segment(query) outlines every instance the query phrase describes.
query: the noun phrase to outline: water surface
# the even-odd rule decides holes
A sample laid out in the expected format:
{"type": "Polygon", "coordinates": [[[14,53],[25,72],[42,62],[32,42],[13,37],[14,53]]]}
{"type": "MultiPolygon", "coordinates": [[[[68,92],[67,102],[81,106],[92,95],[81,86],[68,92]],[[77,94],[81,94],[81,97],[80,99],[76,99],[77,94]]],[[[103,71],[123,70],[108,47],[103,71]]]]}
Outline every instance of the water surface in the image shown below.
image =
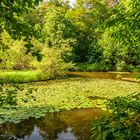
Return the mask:
{"type": "Polygon", "coordinates": [[[136,72],[67,72],[67,75],[72,76],[77,76],[77,77],[81,76],[79,77],[92,78],[107,79],[122,80],[125,78],[130,78],[134,76],[139,74],[140,76],[140,73],[136,72]]]}
{"type": "Polygon", "coordinates": [[[91,135],[90,131],[91,127],[91,122],[102,114],[102,110],[95,108],[91,108],[93,109],[83,109],[77,110],[79,109],[68,111],[64,111],[57,113],[47,113],[46,116],[39,119],[30,118],[18,124],[8,123],[5,124],[0,127],[0,140],[89,140],[91,139],[91,135]]]}
{"type": "MultiPolygon", "coordinates": [[[[90,131],[91,127],[91,121],[98,117],[103,113],[100,109],[95,108],[93,109],[79,109],[68,111],[64,111],[57,113],[47,113],[46,116],[38,119],[32,118],[27,119],[29,120],[24,120],[24,121],[18,124],[8,123],[3,124],[0,128],[0,140],[89,140],[91,139],[91,135],[90,131]]],[[[89,78],[110,79],[118,80],[122,80],[122,78],[128,78],[138,73],[122,73],[102,72],[69,72],[68,75],[89,78]]]]}

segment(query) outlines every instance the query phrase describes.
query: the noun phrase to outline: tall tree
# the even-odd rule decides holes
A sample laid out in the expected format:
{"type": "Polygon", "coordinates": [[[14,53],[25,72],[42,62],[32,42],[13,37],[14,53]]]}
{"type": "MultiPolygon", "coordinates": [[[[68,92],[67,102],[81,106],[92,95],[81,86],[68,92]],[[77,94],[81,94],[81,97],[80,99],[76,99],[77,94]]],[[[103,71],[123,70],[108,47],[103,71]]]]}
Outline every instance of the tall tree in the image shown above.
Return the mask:
{"type": "Polygon", "coordinates": [[[35,6],[39,4],[40,1],[43,1],[41,0],[21,0],[23,1],[19,0],[1,0],[0,3],[0,26],[1,32],[3,28],[4,29],[8,31],[12,35],[15,37],[20,37],[21,35],[25,35],[25,36],[29,34],[26,34],[28,30],[31,30],[31,28],[30,26],[23,17],[26,13],[27,14],[30,8],[34,8],[35,6]]]}
{"type": "Polygon", "coordinates": [[[113,9],[113,13],[109,20],[103,25],[105,25],[105,29],[100,40],[101,46],[103,46],[104,50],[104,55],[108,60],[109,63],[111,63],[120,69],[124,69],[122,68],[127,66],[125,65],[135,65],[135,66],[140,64],[140,36],[139,32],[140,24],[140,13],[139,15],[140,7],[140,1],[138,0],[128,0],[126,1],[122,0],[118,6],[113,9]]]}
{"type": "Polygon", "coordinates": [[[97,27],[101,25],[104,21],[106,19],[109,17],[109,10],[110,10],[108,6],[104,1],[94,0],[77,0],[72,10],[71,8],[67,13],[68,18],[70,18],[74,23],[76,27],[76,34],[77,42],[78,40],[77,46],[75,46],[73,51],[75,56],[74,61],[80,62],[84,62],[89,60],[89,58],[91,61],[91,55],[92,57],[92,62],[98,61],[99,50],[99,48],[96,43],[95,31],[97,27]],[[92,54],[91,52],[92,50],[92,54]],[[96,54],[97,52],[97,56],[96,54]],[[90,56],[90,58],[88,57],[90,56]]]}

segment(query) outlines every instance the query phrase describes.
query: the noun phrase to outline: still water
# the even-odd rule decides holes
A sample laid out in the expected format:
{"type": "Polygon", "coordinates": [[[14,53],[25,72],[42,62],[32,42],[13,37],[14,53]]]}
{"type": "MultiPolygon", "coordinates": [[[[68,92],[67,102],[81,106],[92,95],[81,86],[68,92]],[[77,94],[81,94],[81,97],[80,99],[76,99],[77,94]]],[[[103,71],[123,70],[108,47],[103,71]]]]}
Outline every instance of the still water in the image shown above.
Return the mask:
{"type": "Polygon", "coordinates": [[[126,80],[126,81],[128,80],[124,78],[130,78],[135,76],[136,75],[140,75],[140,73],[138,72],[132,72],[134,73],[128,72],[67,72],[67,75],[72,76],[81,77],[90,78],[94,78],[92,79],[96,78],[103,79],[107,79],[122,80],[126,80]]]}
{"type": "MultiPolygon", "coordinates": [[[[38,119],[32,118],[30,118],[18,124],[8,123],[5,124],[0,127],[0,140],[90,140],[91,138],[91,131],[90,133],[91,126],[91,122],[102,114],[102,110],[95,108],[91,109],[83,109],[67,111],[63,111],[58,113],[47,113],[46,116],[38,119]]],[[[122,73],[102,72],[71,72],[66,74],[73,76],[83,77],[90,78],[111,79],[119,80],[123,80],[123,78],[128,78],[138,73],[122,73]]]]}
{"type": "Polygon", "coordinates": [[[64,111],[57,113],[49,113],[45,115],[47,116],[38,119],[30,118],[18,124],[7,123],[1,126],[0,129],[0,140],[90,140],[91,138],[91,131],[90,133],[91,126],[91,122],[102,114],[102,110],[95,108],[91,108],[93,109],[83,109],[77,110],[79,109],[68,111],[64,111]]]}

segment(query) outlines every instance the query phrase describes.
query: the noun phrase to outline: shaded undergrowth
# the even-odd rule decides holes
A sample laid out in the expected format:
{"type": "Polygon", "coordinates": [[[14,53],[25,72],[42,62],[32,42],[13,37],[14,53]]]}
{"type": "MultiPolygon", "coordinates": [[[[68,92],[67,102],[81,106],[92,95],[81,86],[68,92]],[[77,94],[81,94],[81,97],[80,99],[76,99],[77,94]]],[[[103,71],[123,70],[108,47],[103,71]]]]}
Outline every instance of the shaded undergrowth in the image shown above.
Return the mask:
{"type": "Polygon", "coordinates": [[[95,121],[92,124],[92,137],[93,139],[102,140],[109,140],[107,139],[114,140],[139,140],[140,138],[140,93],[136,94],[132,94],[126,97],[122,97],[120,96],[112,99],[107,102],[107,108],[109,112],[105,114],[100,117],[95,121]]]}

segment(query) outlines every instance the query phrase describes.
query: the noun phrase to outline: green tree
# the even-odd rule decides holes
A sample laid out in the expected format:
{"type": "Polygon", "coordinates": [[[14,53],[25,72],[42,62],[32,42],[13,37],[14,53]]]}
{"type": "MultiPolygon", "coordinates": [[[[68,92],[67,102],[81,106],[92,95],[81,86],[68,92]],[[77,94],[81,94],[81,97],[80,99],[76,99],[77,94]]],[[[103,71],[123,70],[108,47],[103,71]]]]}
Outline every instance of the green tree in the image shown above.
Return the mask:
{"type": "Polygon", "coordinates": [[[21,38],[26,42],[25,46],[27,49],[27,54],[33,46],[30,41],[33,36],[38,37],[38,33],[36,29],[33,25],[28,22],[27,18],[26,18],[29,13],[30,12],[37,7],[42,0],[7,0],[1,0],[0,3],[0,33],[4,30],[10,34],[12,38],[16,40],[17,39],[21,39],[21,38]]]}
{"type": "Polygon", "coordinates": [[[32,68],[36,68],[35,69],[47,72],[48,76],[48,78],[52,78],[61,77],[65,75],[65,71],[69,70],[68,69],[73,67],[73,64],[69,61],[67,61],[62,57],[64,53],[66,57],[67,56],[71,54],[71,49],[68,47],[63,46],[59,47],[55,46],[48,47],[46,43],[41,43],[36,40],[37,39],[32,39],[32,44],[33,44],[35,49],[38,49],[43,56],[42,55],[42,60],[40,62],[34,57],[32,62],[31,63],[32,68]]]}
{"type": "Polygon", "coordinates": [[[131,70],[131,67],[134,66],[140,65],[140,42],[139,27],[140,17],[139,13],[140,9],[140,2],[137,0],[136,1],[132,0],[127,0],[129,1],[123,1],[117,6],[113,9],[113,13],[109,20],[103,25],[105,25],[105,29],[104,32],[99,40],[99,44],[103,47],[104,51],[104,56],[107,62],[108,63],[109,63],[114,67],[119,70],[131,70]]]}
{"type": "Polygon", "coordinates": [[[74,61],[78,62],[82,62],[89,61],[92,63],[93,63],[99,60],[99,56],[101,55],[101,51],[99,48],[99,47],[96,42],[97,42],[96,38],[95,29],[103,23],[105,19],[107,19],[109,15],[109,8],[107,4],[105,2],[96,0],[77,0],[75,6],[74,4],[74,8],[67,11],[67,17],[73,21],[76,27],[76,33],[77,43],[74,48],[73,50],[74,58],[75,56],[74,61]]]}
{"type": "Polygon", "coordinates": [[[23,0],[24,1],[18,0],[1,0],[0,3],[0,9],[1,7],[0,14],[0,21],[1,25],[0,23],[1,28],[4,28],[8,30],[12,28],[10,27],[14,26],[12,25],[16,23],[13,22],[17,21],[18,22],[17,18],[15,17],[20,17],[24,15],[29,9],[29,8],[33,8],[34,6],[39,4],[40,3],[38,2],[42,0],[23,0]]]}
{"type": "Polygon", "coordinates": [[[26,42],[23,41],[23,39],[18,40],[18,39],[16,40],[12,39],[10,35],[5,31],[3,31],[0,35],[0,69],[28,69],[30,67],[30,63],[32,59],[32,57],[31,53],[26,54],[27,50],[25,46],[26,42]]]}

